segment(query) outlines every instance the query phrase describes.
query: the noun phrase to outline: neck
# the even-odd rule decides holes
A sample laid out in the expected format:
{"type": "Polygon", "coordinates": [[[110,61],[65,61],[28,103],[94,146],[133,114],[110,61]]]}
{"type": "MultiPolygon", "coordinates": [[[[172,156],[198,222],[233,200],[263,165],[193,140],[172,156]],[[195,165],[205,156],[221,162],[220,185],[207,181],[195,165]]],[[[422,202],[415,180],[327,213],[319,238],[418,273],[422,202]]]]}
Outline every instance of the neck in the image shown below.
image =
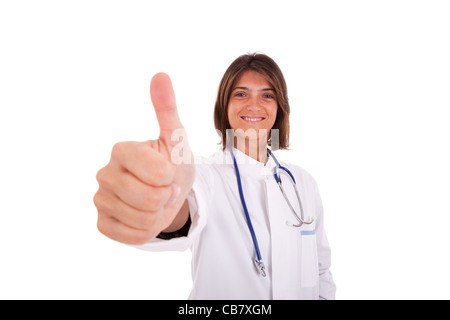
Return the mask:
{"type": "Polygon", "coordinates": [[[267,141],[261,139],[255,140],[245,139],[245,141],[242,139],[236,139],[234,145],[235,148],[244,153],[248,156],[256,160],[257,161],[265,164],[267,160],[267,141]]]}

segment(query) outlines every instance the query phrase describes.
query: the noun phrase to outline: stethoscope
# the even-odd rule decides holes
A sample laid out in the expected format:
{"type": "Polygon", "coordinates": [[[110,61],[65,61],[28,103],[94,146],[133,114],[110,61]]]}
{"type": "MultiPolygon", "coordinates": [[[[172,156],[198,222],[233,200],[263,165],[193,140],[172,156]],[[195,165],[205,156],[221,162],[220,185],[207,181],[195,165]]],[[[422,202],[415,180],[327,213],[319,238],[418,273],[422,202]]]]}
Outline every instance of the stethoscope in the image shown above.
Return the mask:
{"type": "MultiPolygon", "coordinates": [[[[291,172],[285,167],[281,166],[276,158],[269,149],[268,154],[272,157],[276,164],[274,171],[274,177],[287,203],[298,223],[294,223],[290,221],[286,221],[286,225],[294,227],[300,227],[304,224],[310,224],[314,222],[314,218],[310,218],[305,221],[303,207],[295,179],[291,172]],[[294,187],[299,204],[300,212],[300,217],[296,212],[290,202],[284,190],[280,174],[287,175],[294,187]]],[[[263,263],[258,243],[247,208],[242,188],[242,185],[239,171],[237,163],[233,152],[231,150],[231,154],[233,159],[241,202],[243,207],[249,230],[252,238],[256,253],[257,258],[255,263],[261,275],[264,277],[266,276],[264,263],[263,263]]]]}

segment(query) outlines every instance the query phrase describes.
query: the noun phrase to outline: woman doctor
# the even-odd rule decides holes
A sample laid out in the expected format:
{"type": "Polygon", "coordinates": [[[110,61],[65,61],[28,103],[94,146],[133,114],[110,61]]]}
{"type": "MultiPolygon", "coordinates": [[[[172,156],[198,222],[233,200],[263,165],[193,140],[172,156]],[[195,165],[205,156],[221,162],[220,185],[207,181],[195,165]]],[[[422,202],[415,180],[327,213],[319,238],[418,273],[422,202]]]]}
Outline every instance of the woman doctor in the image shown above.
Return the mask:
{"type": "Polygon", "coordinates": [[[101,233],[117,241],[151,251],[192,249],[192,267],[193,286],[189,299],[334,299],[335,287],[330,270],[330,250],[323,226],[323,209],[317,185],[312,177],[300,167],[280,162],[271,151],[288,148],[289,132],[289,108],[286,85],[281,70],[271,58],[262,54],[248,54],[240,57],[231,64],[221,80],[214,112],[215,127],[223,136],[221,150],[207,159],[193,159],[183,127],[178,116],[175,97],[170,78],[164,73],[156,74],[151,81],[150,93],[160,128],[160,139],[143,142],[120,142],[113,147],[110,162],[97,173],[99,188],[93,199],[98,211],[98,228],[101,233]]]}

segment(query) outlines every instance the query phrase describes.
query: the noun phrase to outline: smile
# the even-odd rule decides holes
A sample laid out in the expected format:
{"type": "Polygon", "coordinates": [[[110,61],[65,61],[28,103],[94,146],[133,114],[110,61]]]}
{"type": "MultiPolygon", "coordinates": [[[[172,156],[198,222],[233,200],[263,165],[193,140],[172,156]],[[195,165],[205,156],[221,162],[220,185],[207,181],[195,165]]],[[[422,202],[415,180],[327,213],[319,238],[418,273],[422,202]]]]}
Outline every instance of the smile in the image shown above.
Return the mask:
{"type": "Polygon", "coordinates": [[[254,117],[246,116],[241,116],[241,120],[242,119],[247,122],[255,123],[263,121],[266,118],[262,117],[258,117],[252,116],[254,117]]]}

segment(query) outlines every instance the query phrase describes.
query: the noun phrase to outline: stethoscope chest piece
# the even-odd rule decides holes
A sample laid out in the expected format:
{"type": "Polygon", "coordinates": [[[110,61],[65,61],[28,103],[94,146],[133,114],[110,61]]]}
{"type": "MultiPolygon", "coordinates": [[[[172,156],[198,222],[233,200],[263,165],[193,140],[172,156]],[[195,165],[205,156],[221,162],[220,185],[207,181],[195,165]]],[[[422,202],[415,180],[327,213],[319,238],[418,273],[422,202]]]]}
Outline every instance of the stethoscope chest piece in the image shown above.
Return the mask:
{"type": "Polygon", "coordinates": [[[259,262],[256,258],[255,263],[257,268],[260,274],[264,277],[266,277],[265,268],[265,266],[262,260],[259,260],[259,262]]]}

